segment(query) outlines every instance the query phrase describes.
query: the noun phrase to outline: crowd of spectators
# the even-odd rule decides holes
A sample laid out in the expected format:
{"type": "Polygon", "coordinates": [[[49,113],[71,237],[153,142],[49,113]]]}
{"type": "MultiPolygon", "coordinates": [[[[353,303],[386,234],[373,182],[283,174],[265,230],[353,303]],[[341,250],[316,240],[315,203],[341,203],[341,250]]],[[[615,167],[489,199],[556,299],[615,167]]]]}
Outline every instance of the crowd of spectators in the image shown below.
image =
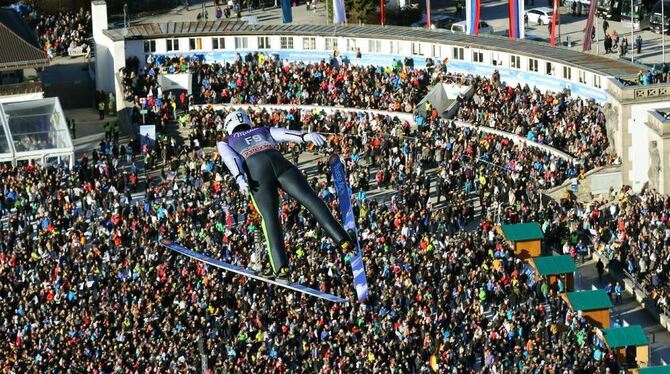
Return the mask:
{"type": "Polygon", "coordinates": [[[606,201],[593,203],[588,210],[584,211],[582,220],[585,227],[589,227],[593,234],[595,247],[601,251],[611,262],[629,274],[634,281],[644,289],[659,308],[666,313],[670,310],[670,289],[668,285],[668,276],[670,256],[669,248],[670,238],[670,198],[646,187],[640,194],[634,194],[627,186],[620,191],[612,191],[612,202],[606,205],[606,201]]]}
{"type": "MultiPolygon", "coordinates": [[[[74,169],[6,166],[0,172],[3,181],[2,212],[4,220],[0,266],[2,308],[4,369],[22,370],[68,369],[105,372],[134,370],[154,372],[196,370],[204,353],[208,367],[241,372],[313,370],[417,372],[428,370],[433,355],[439,368],[461,372],[528,372],[569,368],[603,372],[616,368],[615,357],[594,341],[592,328],[580,317],[568,311],[556,291],[540,279],[530,275],[487,219],[471,233],[447,228],[447,210],[432,209],[419,190],[403,190],[389,203],[370,199],[355,200],[371,285],[371,297],[365,305],[335,306],[213,269],[157,247],[159,234],[232,263],[247,266],[258,254],[253,238],[259,226],[248,200],[237,191],[215,155],[191,146],[167,152],[161,162],[164,174],[148,184],[142,200],[133,197],[138,188],[129,175],[137,172],[131,159],[103,144],[103,150],[81,160],[74,169]]],[[[282,218],[287,229],[294,278],[334,294],[351,295],[346,259],[318,233],[314,220],[289,196],[282,196],[282,218]]],[[[324,185],[316,186],[329,204],[335,205],[334,194],[324,185]]],[[[454,148],[461,149],[479,136],[475,130],[454,148]]],[[[329,147],[341,151],[345,144],[331,137],[329,147]]],[[[417,150],[407,158],[420,158],[417,150]]],[[[461,131],[450,126],[453,135],[461,131]]]]}
{"type": "MultiPolygon", "coordinates": [[[[161,92],[155,76],[173,69],[193,72],[204,102],[313,104],[370,107],[405,112],[408,100],[413,108],[436,74],[400,64],[390,68],[356,67],[342,63],[295,64],[252,55],[232,64],[207,64],[178,57],[166,61],[151,61],[143,71],[132,60],[122,72],[128,98],[134,103],[133,121],[158,124],[158,140],[153,148],[135,141],[122,147],[110,133],[90,156],[84,156],[74,167],[0,166],[0,327],[3,371],[43,371],[50,369],[84,371],[194,372],[203,364],[228,372],[428,372],[436,365],[439,372],[617,372],[617,356],[594,337],[593,327],[566,306],[558,293],[563,290],[533,273],[495,230],[495,222],[542,222],[548,248],[578,241],[583,232],[572,224],[582,218],[568,203],[541,202],[540,189],[555,186],[604,160],[603,133],[597,108],[590,103],[573,101],[566,96],[494,86],[482,79],[476,83],[480,99],[496,101],[508,116],[523,111],[511,130],[543,144],[558,145],[590,162],[574,163],[531,146],[442,119],[434,109],[417,118],[417,127],[395,115],[370,114],[363,111],[248,108],[253,121],[260,126],[282,126],[328,134],[328,143],[305,172],[311,185],[334,211],[338,211],[325,154],[338,152],[345,160],[370,284],[370,297],[365,304],[334,305],[209,267],[159,247],[157,241],[162,236],[227,262],[247,267],[266,262],[259,237],[260,221],[249,200],[241,194],[211,146],[224,137],[222,126],[226,111],[210,105],[193,107],[188,96],[161,92]],[[176,122],[188,135],[183,143],[168,135],[166,127],[176,122]],[[541,125],[524,117],[547,119],[541,125]]],[[[322,235],[313,217],[288,196],[282,193],[280,203],[293,280],[333,294],[355,298],[347,257],[322,235]]],[[[476,124],[501,128],[490,110],[468,101],[459,115],[476,124]]],[[[281,148],[295,163],[304,148],[295,146],[281,148]]]]}
{"type": "Polygon", "coordinates": [[[475,82],[475,94],[470,98],[463,101],[456,118],[471,123],[510,132],[541,144],[545,144],[568,153],[583,161],[586,171],[598,166],[611,163],[616,156],[607,151],[609,145],[605,125],[605,116],[601,106],[591,100],[571,97],[569,92],[542,92],[536,88],[532,89],[527,85],[510,86],[480,76],[475,82]]]}
{"type": "Polygon", "coordinates": [[[90,10],[85,10],[82,8],[77,12],[62,12],[51,14],[34,11],[28,15],[28,21],[34,29],[40,44],[51,58],[59,56],[86,54],[90,48],[89,41],[92,35],[92,23],[90,10]]]}
{"type": "Polygon", "coordinates": [[[398,60],[389,67],[353,65],[336,53],[330,60],[316,63],[289,62],[261,52],[243,55],[237,54],[233,61],[222,63],[207,63],[201,55],[181,56],[148,56],[145,66],[141,70],[137,61],[130,62],[122,71],[127,99],[138,99],[150,94],[156,95],[159,88],[157,76],[161,74],[193,73],[194,86],[193,100],[197,103],[278,104],[307,105],[312,104],[404,112],[412,112],[414,108],[425,95],[432,78],[427,70],[414,68],[412,59],[398,60]]]}

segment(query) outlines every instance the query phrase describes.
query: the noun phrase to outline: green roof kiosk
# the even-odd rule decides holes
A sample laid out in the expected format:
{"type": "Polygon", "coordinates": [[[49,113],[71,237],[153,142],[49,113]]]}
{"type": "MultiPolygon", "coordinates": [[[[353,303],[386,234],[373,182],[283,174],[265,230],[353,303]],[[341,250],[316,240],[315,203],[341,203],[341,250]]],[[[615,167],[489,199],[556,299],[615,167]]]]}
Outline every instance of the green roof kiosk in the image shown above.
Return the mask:
{"type": "Polygon", "coordinates": [[[599,330],[597,332],[599,338],[604,341],[609,349],[616,351],[619,363],[629,365],[634,364],[638,367],[643,368],[647,367],[649,363],[649,342],[644,331],[640,325],[633,325],[625,327],[611,328],[599,330]]]}
{"type": "Polygon", "coordinates": [[[531,264],[537,271],[540,275],[547,278],[550,285],[552,286],[561,278],[563,282],[565,292],[569,292],[574,291],[574,273],[576,270],[576,266],[574,260],[568,255],[563,255],[559,256],[536,257],[531,260],[531,264]]]}
{"type": "Polygon", "coordinates": [[[582,315],[590,322],[601,328],[610,328],[610,309],[613,305],[607,293],[603,290],[594,290],[591,291],[567,292],[568,303],[573,311],[582,311],[582,315]]]}
{"type": "Polygon", "coordinates": [[[513,249],[516,256],[525,259],[540,256],[541,254],[541,243],[544,237],[541,227],[538,223],[534,222],[530,223],[512,224],[499,226],[505,239],[509,242],[513,249]]]}

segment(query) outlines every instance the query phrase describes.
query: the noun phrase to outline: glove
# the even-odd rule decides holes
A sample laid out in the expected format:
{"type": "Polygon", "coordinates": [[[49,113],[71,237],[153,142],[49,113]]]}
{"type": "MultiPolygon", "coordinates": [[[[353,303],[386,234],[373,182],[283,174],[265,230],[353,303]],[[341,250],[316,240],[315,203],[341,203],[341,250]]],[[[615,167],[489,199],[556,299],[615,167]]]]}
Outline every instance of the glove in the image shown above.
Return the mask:
{"type": "Polygon", "coordinates": [[[244,176],[242,175],[238,175],[236,178],[236,182],[238,185],[241,192],[246,195],[247,194],[249,193],[249,186],[244,176]]]}
{"type": "Polygon", "coordinates": [[[303,140],[306,142],[310,142],[317,146],[321,146],[325,144],[326,140],[321,134],[314,132],[311,133],[308,133],[303,135],[303,140]]]}

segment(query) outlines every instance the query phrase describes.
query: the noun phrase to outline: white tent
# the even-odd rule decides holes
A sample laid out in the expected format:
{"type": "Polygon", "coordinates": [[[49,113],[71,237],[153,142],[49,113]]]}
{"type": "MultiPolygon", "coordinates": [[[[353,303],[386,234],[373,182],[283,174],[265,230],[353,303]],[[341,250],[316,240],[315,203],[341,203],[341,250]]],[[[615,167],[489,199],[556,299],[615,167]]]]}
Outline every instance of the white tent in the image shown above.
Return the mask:
{"type": "Polygon", "coordinates": [[[41,164],[67,162],[71,168],[74,163],[74,149],[63,112],[58,98],[46,98],[42,99],[16,102],[0,103],[0,162],[10,162],[15,165],[22,161],[33,161],[41,164]]]}

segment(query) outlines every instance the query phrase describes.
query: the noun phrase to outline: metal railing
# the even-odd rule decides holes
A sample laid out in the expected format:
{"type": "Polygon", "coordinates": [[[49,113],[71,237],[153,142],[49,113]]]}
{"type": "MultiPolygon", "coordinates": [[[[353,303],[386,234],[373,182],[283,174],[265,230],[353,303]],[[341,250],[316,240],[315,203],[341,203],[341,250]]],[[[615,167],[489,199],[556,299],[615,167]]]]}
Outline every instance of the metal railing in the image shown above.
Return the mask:
{"type": "Polygon", "coordinates": [[[23,94],[38,93],[43,91],[43,86],[41,81],[36,81],[32,82],[26,82],[18,83],[14,84],[0,85],[0,96],[20,95],[23,94]]]}

